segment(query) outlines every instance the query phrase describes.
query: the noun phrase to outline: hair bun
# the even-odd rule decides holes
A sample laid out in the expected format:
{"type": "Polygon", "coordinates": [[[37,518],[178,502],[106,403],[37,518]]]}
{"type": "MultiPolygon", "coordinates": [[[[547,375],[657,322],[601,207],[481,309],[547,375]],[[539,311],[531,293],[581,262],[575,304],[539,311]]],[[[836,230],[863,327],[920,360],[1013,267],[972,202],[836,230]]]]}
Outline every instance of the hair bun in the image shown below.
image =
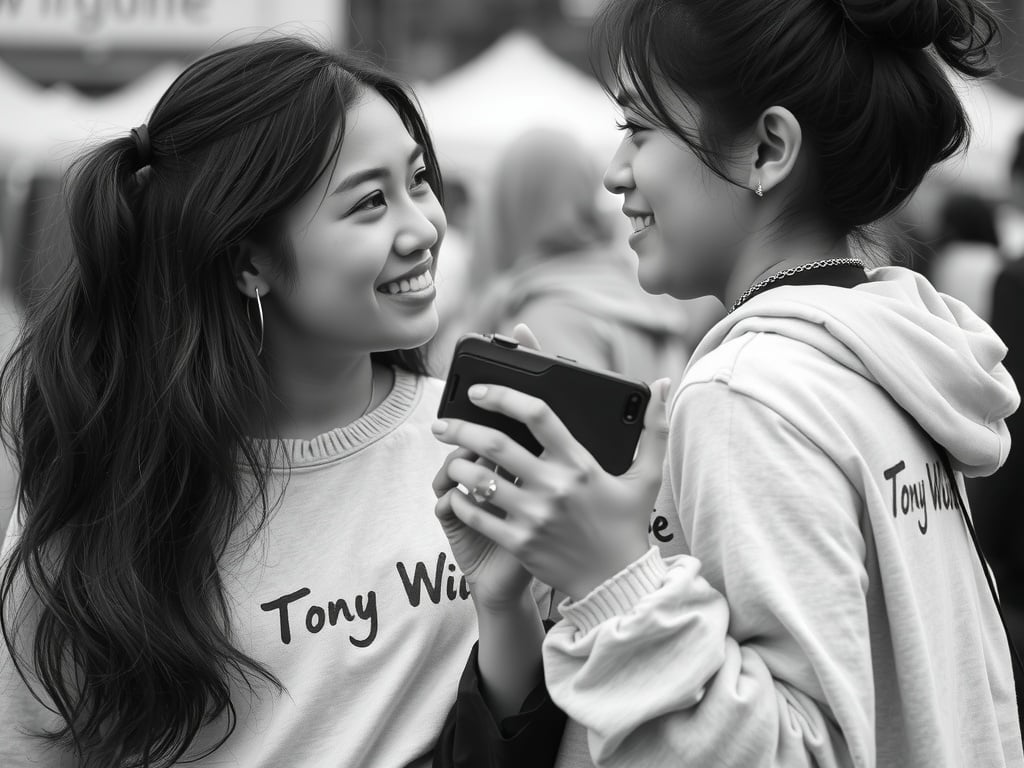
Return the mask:
{"type": "Polygon", "coordinates": [[[922,49],[934,43],[939,36],[942,28],[941,0],[838,0],[850,24],[866,38],[888,43],[899,47],[922,49]]]}

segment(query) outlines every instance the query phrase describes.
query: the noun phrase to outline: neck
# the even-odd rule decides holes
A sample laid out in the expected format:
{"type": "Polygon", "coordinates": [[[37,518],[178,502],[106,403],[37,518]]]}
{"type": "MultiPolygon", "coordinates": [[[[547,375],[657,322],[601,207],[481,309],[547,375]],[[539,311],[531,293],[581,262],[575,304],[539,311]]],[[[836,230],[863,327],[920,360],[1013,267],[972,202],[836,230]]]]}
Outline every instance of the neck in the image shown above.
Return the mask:
{"type": "MultiPolygon", "coordinates": [[[[851,254],[846,238],[837,236],[812,227],[782,235],[777,233],[754,237],[745,246],[728,279],[722,299],[724,306],[729,307],[751,286],[779,271],[804,264],[828,259],[850,258],[851,254]]],[[[762,229],[758,232],[768,232],[771,230],[762,229]]]]}
{"type": "Polygon", "coordinates": [[[264,351],[276,399],[270,409],[272,429],[277,437],[285,438],[310,439],[336,428],[352,423],[379,403],[390,389],[389,371],[375,369],[369,353],[340,353],[319,345],[296,343],[292,339],[287,343],[276,343],[269,337],[264,351]]]}

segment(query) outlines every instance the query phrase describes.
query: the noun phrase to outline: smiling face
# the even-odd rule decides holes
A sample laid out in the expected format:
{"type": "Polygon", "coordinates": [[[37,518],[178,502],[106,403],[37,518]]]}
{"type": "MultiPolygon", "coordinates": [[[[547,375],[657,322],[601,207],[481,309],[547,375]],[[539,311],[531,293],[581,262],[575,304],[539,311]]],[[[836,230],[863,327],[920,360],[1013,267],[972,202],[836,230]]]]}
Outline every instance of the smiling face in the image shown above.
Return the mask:
{"type": "MultiPolygon", "coordinates": [[[[720,297],[749,233],[750,192],[715,175],[685,142],[672,132],[644,116],[634,105],[638,103],[636,95],[623,94],[618,98],[623,109],[625,135],[606,172],[604,182],[608,191],[623,195],[623,212],[630,220],[633,232],[628,242],[639,257],[638,276],[641,286],[651,294],[667,293],[681,300],[710,294],[720,297]]],[[[669,92],[661,94],[682,126],[694,134],[695,117],[679,97],[669,92]]]]}
{"type": "Polygon", "coordinates": [[[256,262],[266,283],[267,330],[277,344],[321,342],[335,349],[356,353],[415,348],[432,338],[438,326],[433,281],[437,252],[447,226],[442,208],[427,180],[423,153],[392,106],[375,91],[368,91],[348,110],[346,130],[334,167],[288,214],[284,228],[294,253],[294,276],[287,280],[256,262]]]}

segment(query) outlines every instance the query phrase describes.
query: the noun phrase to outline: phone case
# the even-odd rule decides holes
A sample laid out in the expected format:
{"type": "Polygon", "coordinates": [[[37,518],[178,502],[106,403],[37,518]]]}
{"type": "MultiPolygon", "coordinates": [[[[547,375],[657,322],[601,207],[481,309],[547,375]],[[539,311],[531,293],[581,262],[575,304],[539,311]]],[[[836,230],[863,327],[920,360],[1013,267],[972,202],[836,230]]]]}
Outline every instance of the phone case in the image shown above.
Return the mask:
{"type": "Polygon", "coordinates": [[[438,413],[439,418],[455,418],[487,425],[500,430],[538,456],[543,448],[522,422],[479,408],[468,399],[467,389],[475,383],[502,385],[542,399],[549,405],[573,435],[594,457],[607,472],[620,476],[632,464],[650,394],[648,385],[612,373],[587,368],[565,358],[551,356],[521,346],[514,340],[500,335],[488,336],[470,334],[461,338],[456,346],[438,413]]]}

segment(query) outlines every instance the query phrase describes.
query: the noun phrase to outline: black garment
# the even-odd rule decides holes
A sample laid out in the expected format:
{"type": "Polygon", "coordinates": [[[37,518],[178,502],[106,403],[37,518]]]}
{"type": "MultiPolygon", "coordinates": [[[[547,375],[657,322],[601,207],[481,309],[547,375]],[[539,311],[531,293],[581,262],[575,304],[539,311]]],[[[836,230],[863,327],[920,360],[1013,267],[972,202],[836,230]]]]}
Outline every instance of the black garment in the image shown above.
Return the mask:
{"type": "MultiPolygon", "coordinates": [[[[968,482],[967,487],[973,516],[978,535],[996,579],[1004,612],[1010,632],[1018,649],[1024,650],[1024,416],[1020,409],[1006,420],[1011,437],[1011,450],[1004,466],[988,478],[976,478],[968,482]]],[[[1003,363],[1020,389],[1024,384],[1024,258],[1008,264],[998,276],[994,287],[991,325],[1009,349],[1003,363]]],[[[1019,713],[1024,724],[1024,679],[1016,679],[1019,713]]]]}
{"type": "Polygon", "coordinates": [[[500,724],[495,721],[481,694],[478,661],[478,647],[475,643],[460,681],[456,702],[449,713],[434,752],[433,768],[544,768],[554,765],[562,739],[567,717],[552,701],[543,681],[528,695],[519,713],[503,719],[500,724]]]}

